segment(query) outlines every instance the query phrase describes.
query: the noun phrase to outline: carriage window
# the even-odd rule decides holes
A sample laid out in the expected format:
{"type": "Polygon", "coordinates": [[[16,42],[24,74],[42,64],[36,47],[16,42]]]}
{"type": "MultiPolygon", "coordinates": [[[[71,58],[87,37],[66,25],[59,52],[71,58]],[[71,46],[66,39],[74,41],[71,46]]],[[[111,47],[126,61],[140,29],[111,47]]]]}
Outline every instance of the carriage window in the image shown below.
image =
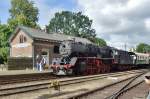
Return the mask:
{"type": "Polygon", "coordinates": [[[59,54],[59,46],[54,46],[54,53],[59,54]]]}

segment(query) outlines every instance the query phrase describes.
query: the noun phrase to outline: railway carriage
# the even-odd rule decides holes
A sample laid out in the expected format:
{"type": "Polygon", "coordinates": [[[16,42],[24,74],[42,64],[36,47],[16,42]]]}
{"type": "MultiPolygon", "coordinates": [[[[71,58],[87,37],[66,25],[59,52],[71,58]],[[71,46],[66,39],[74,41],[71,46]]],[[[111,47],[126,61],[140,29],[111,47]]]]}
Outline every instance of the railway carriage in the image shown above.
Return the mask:
{"type": "Polygon", "coordinates": [[[136,61],[136,63],[134,64],[136,64],[138,68],[142,68],[149,67],[150,63],[150,54],[142,53],[135,53],[137,58],[136,61]]]}

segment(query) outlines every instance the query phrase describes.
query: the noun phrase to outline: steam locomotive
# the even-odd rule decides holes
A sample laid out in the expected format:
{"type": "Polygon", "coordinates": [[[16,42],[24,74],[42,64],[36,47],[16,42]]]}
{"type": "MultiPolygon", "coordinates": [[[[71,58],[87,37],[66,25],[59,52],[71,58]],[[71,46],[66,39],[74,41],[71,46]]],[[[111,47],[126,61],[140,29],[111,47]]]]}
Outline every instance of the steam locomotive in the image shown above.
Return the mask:
{"type": "MultiPolygon", "coordinates": [[[[79,42],[75,42],[71,40],[66,40],[61,43],[59,47],[59,52],[62,56],[62,57],[52,62],[52,66],[51,67],[53,71],[54,74],[59,75],[89,75],[103,73],[119,70],[120,71],[133,69],[133,68],[141,63],[138,63],[137,63],[139,59],[139,54],[138,54],[131,52],[120,50],[117,49],[112,47],[107,46],[103,47],[98,46],[93,44],[86,44],[79,42]]],[[[144,56],[146,57],[147,61],[141,64],[148,65],[149,65],[150,56],[148,55],[144,56]]]]}

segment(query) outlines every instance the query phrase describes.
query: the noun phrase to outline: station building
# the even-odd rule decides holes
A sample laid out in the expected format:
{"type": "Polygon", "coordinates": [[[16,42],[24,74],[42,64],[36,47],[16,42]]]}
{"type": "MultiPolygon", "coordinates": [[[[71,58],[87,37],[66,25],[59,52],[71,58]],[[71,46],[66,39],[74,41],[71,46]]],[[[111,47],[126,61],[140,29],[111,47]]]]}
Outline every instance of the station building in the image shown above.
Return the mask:
{"type": "Polygon", "coordinates": [[[36,65],[36,57],[37,55],[41,55],[41,56],[45,57],[46,61],[46,66],[49,66],[51,63],[53,58],[60,57],[59,50],[58,51],[59,45],[62,41],[67,40],[74,39],[75,41],[76,42],[91,43],[90,41],[84,38],[70,36],[58,33],[48,33],[43,30],[40,30],[27,27],[23,26],[18,26],[15,31],[11,36],[9,40],[10,46],[10,56],[8,59],[8,69],[26,69],[28,68],[33,69],[36,65]]]}

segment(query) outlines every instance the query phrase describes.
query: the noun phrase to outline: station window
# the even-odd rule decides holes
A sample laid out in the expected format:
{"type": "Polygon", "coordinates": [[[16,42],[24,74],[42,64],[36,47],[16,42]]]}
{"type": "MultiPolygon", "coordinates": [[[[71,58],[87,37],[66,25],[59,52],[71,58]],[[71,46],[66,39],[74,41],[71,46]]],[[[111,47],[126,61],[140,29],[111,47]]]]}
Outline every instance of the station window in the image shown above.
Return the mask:
{"type": "Polygon", "coordinates": [[[54,46],[54,53],[59,54],[59,46],[54,46]]]}
{"type": "Polygon", "coordinates": [[[22,36],[21,34],[19,38],[21,44],[22,42],[23,44],[22,36]]]}
{"type": "Polygon", "coordinates": [[[25,36],[21,35],[20,34],[19,41],[21,43],[23,43],[27,41],[27,38],[25,36]]]}
{"type": "Polygon", "coordinates": [[[48,55],[48,53],[44,51],[40,54],[44,55],[48,55]]]}
{"type": "Polygon", "coordinates": [[[27,39],[24,35],[24,42],[28,41],[27,40],[27,39]]]}

